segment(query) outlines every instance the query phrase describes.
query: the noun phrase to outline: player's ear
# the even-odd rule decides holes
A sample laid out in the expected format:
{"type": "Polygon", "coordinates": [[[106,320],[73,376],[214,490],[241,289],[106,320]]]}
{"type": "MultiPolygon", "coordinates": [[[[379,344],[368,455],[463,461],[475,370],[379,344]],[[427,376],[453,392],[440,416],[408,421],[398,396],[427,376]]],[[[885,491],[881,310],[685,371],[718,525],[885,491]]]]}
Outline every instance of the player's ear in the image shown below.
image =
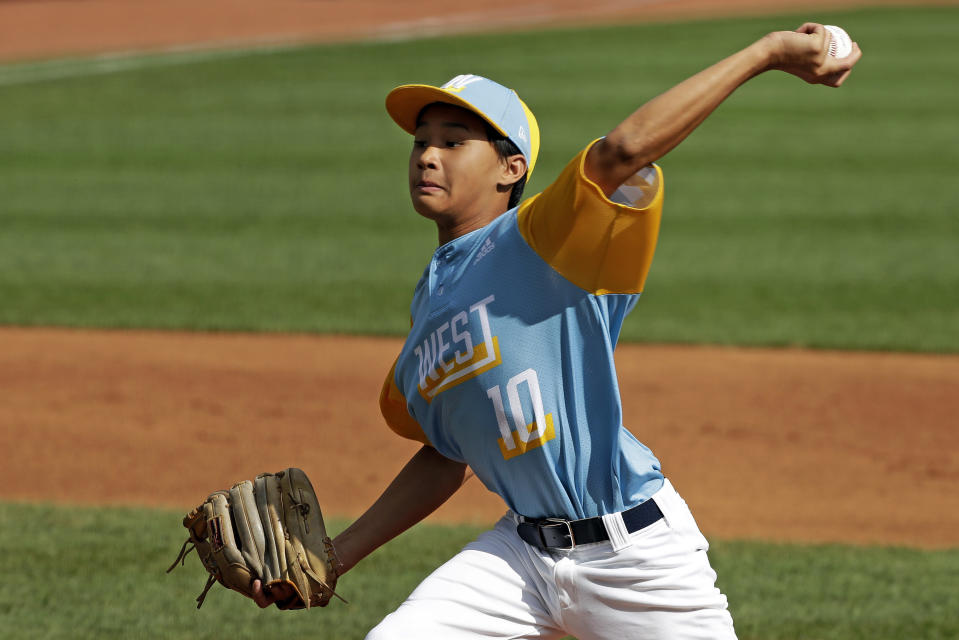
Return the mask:
{"type": "Polygon", "coordinates": [[[521,154],[514,154],[504,159],[501,164],[501,174],[499,184],[505,187],[510,187],[517,182],[526,174],[527,168],[526,158],[521,154]]]}

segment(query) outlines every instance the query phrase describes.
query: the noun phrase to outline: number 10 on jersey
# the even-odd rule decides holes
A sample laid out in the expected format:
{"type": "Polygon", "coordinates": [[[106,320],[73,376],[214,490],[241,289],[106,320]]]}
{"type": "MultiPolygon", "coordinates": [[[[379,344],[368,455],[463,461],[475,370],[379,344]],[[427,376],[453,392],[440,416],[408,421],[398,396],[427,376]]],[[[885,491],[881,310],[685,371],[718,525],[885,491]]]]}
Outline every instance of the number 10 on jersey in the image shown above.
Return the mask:
{"type": "Polygon", "coordinates": [[[530,368],[512,377],[506,384],[505,403],[502,388],[498,384],[487,390],[487,394],[492,403],[501,437],[498,441],[503,457],[508,460],[544,444],[555,437],[555,433],[552,413],[545,414],[537,375],[534,369],[530,368]],[[520,396],[520,385],[525,386],[530,398],[533,414],[533,422],[527,422],[520,396]],[[510,411],[507,415],[507,404],[510,411]]]}

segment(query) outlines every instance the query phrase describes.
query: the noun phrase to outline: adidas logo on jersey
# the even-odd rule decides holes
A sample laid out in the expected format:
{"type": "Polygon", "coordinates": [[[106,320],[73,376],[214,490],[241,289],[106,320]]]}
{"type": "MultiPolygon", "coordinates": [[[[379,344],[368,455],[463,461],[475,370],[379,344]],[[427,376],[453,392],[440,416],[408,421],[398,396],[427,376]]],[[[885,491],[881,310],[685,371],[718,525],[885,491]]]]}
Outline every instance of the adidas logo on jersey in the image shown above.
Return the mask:
{"type": "Polygon", "coordinates": [[[495,243],[489,238],[487,238],[474,259],[473,263],[474,267],[478,262],[495,249],[495,243]]]}

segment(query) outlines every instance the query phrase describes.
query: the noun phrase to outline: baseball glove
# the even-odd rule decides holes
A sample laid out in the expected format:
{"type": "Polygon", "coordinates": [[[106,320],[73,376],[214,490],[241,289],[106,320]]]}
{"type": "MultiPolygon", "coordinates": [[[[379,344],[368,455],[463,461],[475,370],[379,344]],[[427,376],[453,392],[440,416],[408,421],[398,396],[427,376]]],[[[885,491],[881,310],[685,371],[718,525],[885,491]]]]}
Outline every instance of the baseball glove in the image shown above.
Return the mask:
{"type": "Polygon", "coordinates": [[[245,480],[236,484],[228,491],[216,491],[182,520],[189,534],[178,556],[167,572],[184,563],[187,554],[195,549],[209,575],[206,585],[197,600],[199,609],[215,581],[252,598],[253,580],[260,579],[266,594],[279,584],[287,584],[294,595],[275,605],[282,609],[296,609],[327,605],[333,595],[343,600],[334,590],[340,566],[327,533],[318,500],[306,474],[298,468],[289,468],[283,471],[258,475],[253,482],[245,480]]]}

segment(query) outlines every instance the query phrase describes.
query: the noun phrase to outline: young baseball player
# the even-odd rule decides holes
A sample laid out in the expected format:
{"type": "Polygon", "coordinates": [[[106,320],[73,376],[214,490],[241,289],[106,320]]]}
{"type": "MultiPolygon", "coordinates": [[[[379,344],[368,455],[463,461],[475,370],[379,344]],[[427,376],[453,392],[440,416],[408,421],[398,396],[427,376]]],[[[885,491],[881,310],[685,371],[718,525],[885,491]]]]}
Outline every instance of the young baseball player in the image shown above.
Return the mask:
{"type": "MultiPolygon", "coordinates": [[[[374,505],[334,541],[344,571],[440,506],[473,474],[504,500],[510,511],[494,527],[425,579],[401,606],[370,632],[368,639],[560,638],[570,633],[581,640],[635,638],[735,638],[732,620],[706,555],[707,545],[683,500],[663,475],[658,459],[624,427],[613,355],[620,328],[642,291],[657,239],[663,200],[663,174],[654,162],[678,144],[741,84],[765,70],[780,69],[811,82],[839,87],[861,55],[857,45],[846,59],[828,56],[829,35],[820,24],[805,24],[795,32],[774,32],[648,102],[605,136],[587,145],[543,192],[521,202],[522,188],[535,166],[540,136],[534,115],[513,91],[480,76],[460,75],[443,86],[405,85],[392,90],[385,103],[390,116],[414,137],[409,163],[409,187],[414,210],[436,223],[440,242],[413,293],[411,331],[382,389],[381,409],[392,430],[423,445],[374,505]]],[[[264,607],[285,594],[265,593],[256,585],[256,601],[264,607]]]]}

